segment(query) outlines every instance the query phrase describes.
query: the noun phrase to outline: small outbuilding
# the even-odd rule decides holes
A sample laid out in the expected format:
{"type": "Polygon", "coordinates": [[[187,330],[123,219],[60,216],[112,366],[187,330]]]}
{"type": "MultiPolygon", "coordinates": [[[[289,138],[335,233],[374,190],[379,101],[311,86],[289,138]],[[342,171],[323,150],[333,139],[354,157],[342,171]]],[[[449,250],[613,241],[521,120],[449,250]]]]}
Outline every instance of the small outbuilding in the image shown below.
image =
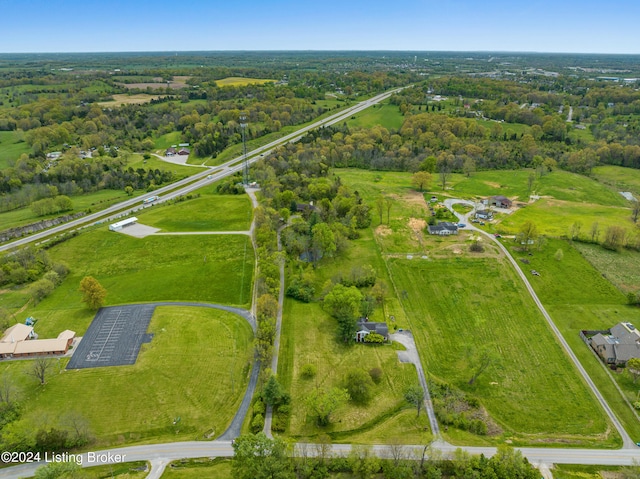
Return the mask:
{"type": "Polygon", "coordinates": [[[496,196],[493,196],[489,198],[489,205],[494,206],[499,208],[503,208],[507,209],[511,207],[513,203],[510,199],[504,196],[500,195],[496,196]]]}

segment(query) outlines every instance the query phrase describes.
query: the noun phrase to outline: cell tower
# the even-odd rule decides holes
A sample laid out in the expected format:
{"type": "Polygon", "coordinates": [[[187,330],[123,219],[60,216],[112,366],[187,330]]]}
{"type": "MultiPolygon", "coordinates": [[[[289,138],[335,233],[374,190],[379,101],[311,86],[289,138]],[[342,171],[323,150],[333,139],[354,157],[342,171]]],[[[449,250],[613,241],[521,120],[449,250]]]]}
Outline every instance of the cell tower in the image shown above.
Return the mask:
{"type": "Polygon", "coordinates": [[[240,126],[242,131],[243,153],[243,184],[247,185],[249,181],[249,167],[247,158],[246,137],[246,132],[245,132],[247,125],[247,120],[246,115],[243,111],[239,116],[240,126]]]}

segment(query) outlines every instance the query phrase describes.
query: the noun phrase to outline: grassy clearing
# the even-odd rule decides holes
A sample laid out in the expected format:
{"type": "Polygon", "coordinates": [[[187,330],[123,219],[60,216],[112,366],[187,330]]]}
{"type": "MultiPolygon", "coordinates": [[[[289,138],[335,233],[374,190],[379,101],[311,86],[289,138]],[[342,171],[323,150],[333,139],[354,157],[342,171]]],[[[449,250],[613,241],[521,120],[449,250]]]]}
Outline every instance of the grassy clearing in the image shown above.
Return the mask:
{"type": "Polygon", "coordinates": [[[597,166],[592,171],[592,176],[597,180],[609,186],[616,191],[628,191],[634,193],[636,197],[640,197],[640,170],[616,166],[597,166]]]}
{"type": "MultiPolygon", "coordinates": [[[[188,300],[240,305],[249,304],[254,260],[250,238],[243,236],[219,236],[209,235],[148,237],[140,239],[109,231],[105,228],[81,235],[50,250],[51,256],[57,260],[63,260],[71,265],[71,274],[59,289],[61,294],[67,293],[69,298],[80,299],[79,293],[73,291],[83,276],[90,275],[95,276],[108,291],[107,304],[116,304],[164,300],[188,300]]],[[[45,305],[49,298],[40,304],[45,305]]]]}
{"type": "MultiPolygon", "coordinates": [[[[337,322],[322,311],[318,304],[304,304],[288,299],[285,310],[286,335],[294,340],[286,345],[291,348],[288,352],[293,361],[289,361],[290,375],[287,381],[293,398],[289,434],[295,438],[311,439],[323,433],[332,436],[335,442],[374,442],[386,433],[386,441],[396,439],[405,443],[408,435],[395,421],[395,416],[406,404],[403,397],[404,390],[410,385],[417,382],[417,374],[414,366],[398,362],[397,351],[390,346],[345,345],[336,339],[337,322]],[[333,422],[326,428],[318,428],[313,420],[308,418],[304,398],[316,388],[323,390],[336,386],[342,386],[345,374],[352,368],[363,368],[367,370],[376,367],[382,368],[384,376],[381,383],[374,386],[374,398],[368,406],[359,406],[350,403],[341,407],[333,416],[333,422]],[[314,379],[302,379],[300,371],[305,364],[314,364],[318,370],[314,379]],[[394,416],[394,424],[385,424],[394,416]]],[[[421,439],[428,439],[429,433],[425,432],[421,439]]],[[[411,439],[415,441],[416,437],[412,432],[411,439]]],[[[405,418],[405,423],[412,421],[405,418]]]]}
{"type": "Polygon", "coordinates": [[[398,106],[385,103],[378,106],[371,107],[360,113],[356,114],[354,118],[347,121],[347,126],[352,127],[371,128],[375,126],[381,126],[390,130],[399,130],[404,121],[404,117],[400,112],[398,106]]]}
{"type": "MultiPolygon", "coordinates": [[[[545,249],[526,257],[531,261],[526,271],[533,267],[541,273],[541,277],[530,277],[531,283],[570,346],[629,433],[636,440],[640,440],[640,424],[611,382],[603,365],[579,337],[580,330],[593,329],[608,329],[619,322],[624,321],[640,324],[640,309],[628,306],[624,295],[608,281],[575,249],[569,243],[559,240],[551,240],[545,249]],[[563,260],[557,261],[554,257],[558,248],[563,250],[563,260]]],[[[629,400],[635,400],[637,393],[637,385],[633,385],[625,374],[613,374],[629,400]]]]}
{"type": "Polygon", "coordinates": [[[17,131],[0,131],[0,170],[3,170],[8,167],[11,163],[19,158],[21,154],[25,153],[28,154],[31,150],[27,143],[24,140],[24,133],[17,131]]]}
{"type": "Polygon", "coordinates": [[[214,81],[218,87],[231,86],[238,87],[247,85],[252,84],[260,84],[260,85],[277,81],[272,79],[262,79],[239,77],[229,77],[222,79],[214,81]]]}
{"type": "Polygon", "coordinates": [[[1,370],[13,376],[29,401],[24,404],[25,412],[20,420],[23,425],[38,424],[45,415],[55,421],[67,411],[76,411],[87,419],[97,440],[92,448],[128,443],[159,442],[204,439],[206,434],[216,436],[222,433],[230,423],[246,387],[252,355],[252,330],[245,320],[230,313],[204,308],[158,307],[148,329],[155,335],[151,343],[144,345],[135,365],[68,371],[64,369],[67,360],[60,360],[44,387],[40,387],[35,380],[23,372],[32,365],[30,361],[3,363],[1,370]]]}
{"type": "MultiPolygon", "coordinates": [[[[132,104],[141,104],[148,103],[152,100],[156,100],[165,96],[163,95],[135,94],[134,95],[124,94],[112,94],[113,100],[101,102],[98,102],[98,105],[105,107],[118,107],[123,105],[132,104]]],[[[160,87],[165,89],[166,85],[165,84],[161,84],[160,87]]]]}
{"type": "Polygon", "coordinates": [[[218,458],[213,459],[207,458],[189,460],[175,461],[166,468],[161,479],[200,479],[204,477],[212,479],[233,479],[232,462],[230,459],[218,458]]]}
{"type": "MultiPolygon", "coordinates": [[[[508,134],[513,133],[520,135],[531,133],[531,127],[527,125],[523,124],[503,122],[498,122],[502,126],[503,132],[508,134]]],[[[475,120],[478,124],[486,128],[490,131],[491,129],[496,123],[495,121],[487,120],[475,120]]]]}
{"type": "Polygon", "coordinates": [[[142,479],[148,476],[149,464],[144,461],[134,462],[120,463],[111,465],[83,468],[82,471],[78,477],[81,479],[105,479],[109,478],[128,479],[142,479]]]}
{"type": "Polygon", "coordinates": [[[584,258],[605,277],[624,293],[633,292],[640,293],[640,253],[635,251],[623,250],[619,252],[607,250],[597,245],[581,243],[576,242],[573,246],[582,254],[584,258]]]}
{"type": "Polygon", "coordinates": [[[251,207],[249,198],[244,195],[228,195],[206,194],[197,198],[166,207],[162,205],[147,209],[137,215],[141,223],[159,228],[163,231],[176,232],[195,231],[244,231],[249,230],[251,219],[251,207]]]}
{"type": "Polygon", "coordinates": [[[617,474],[624,468],[619,466],[597,466],[577,465],[555,464],[552,471],[554,479],[593,479],[614,478],[622,477],[617,474]]]}
{"type": "MultiPolygon", "coordinates": [[[[106,304],[111,305],[143,302],[187,300],[247,306],[251,299],[254,255],[250,239],[245,236],[166,236],[137,239],[119,233],[109,232],[105,228],[83,234],[51,249],[50,254],[54,261],[63,261],[70,266],[70,274],[54,293],[36,306],[30,306],[17,318],[22,321],[27,316],[31,315],[39,319],[37,330],[42,337],[54,337],[61,331],[68,328],[82,334],[93,318],[93,312],[85,308],[78,290],[79,281],[85,276],[91,275],[97,278],[107,291],[106,304]]],[[[27,302],[28,298],[24,289],[0,295],[0,303],[19,308],[27,302]]]]}
{"type": "MultiPolygon", "coordinates": [[[[452,175],[450,182],[453,192],[449,195],[469,198],[502,195],[512,198],[516,198],[520,201],[528,202],[530,193],[559,200],[611,206],[625,206],[626,202],[622,196],[608,187],[596,182],[585,176],[559,170],[537,177],[530,192],[528,186],[529,177],[533,170],[528,169],[520,170],[497,170],[477,172],[468,177],[458,174],[452,175]]],[[[436,188],[437,176],[434,174],[434,189],[436,188]]]]}
{"type": "Polygon", "coordinates": [[[626,208],[572,202],[549,199],[541,199],[509,216],[505,217],[497,227],[499,231],[512,234],[517,233],[525,222],[530,221],[536,224],[539,233],[550,236],[565,236],[569,234],[569,230],[574,223],[579,222],[582,226],[582,235],[588,235],[593,223],[597,222],[601,232],[601,237],[608,226],[622,226],[629,230],[634,228],[630,218],[630,210],[626,208]]]}
{"type": "Polygon", "coordinates": [[[497,259],[460,257],[453,261],[431,261],[390,259],[389,263],[397,291],[402,292],[403,302],[426,369],[429,374],[446,381],[478,399],[505,432],[491,440],[497,443],[508,438],[515,444],[567,444],[612,447],[617,445],[617,439],[610,432],[604,415],[568,360],[509,265],[497,259]],[[472,385],[468,384],[476,360],[473,351],[485,347],[498,352],[501,358],[472,385]]]}
{"type": "Polygon", "coordinates": [[[175,131],[163,135],[155,139],[155,148],[165,150],[171,146],[176,145],[182,142],[181,133],[180,131],[175,131]]]}

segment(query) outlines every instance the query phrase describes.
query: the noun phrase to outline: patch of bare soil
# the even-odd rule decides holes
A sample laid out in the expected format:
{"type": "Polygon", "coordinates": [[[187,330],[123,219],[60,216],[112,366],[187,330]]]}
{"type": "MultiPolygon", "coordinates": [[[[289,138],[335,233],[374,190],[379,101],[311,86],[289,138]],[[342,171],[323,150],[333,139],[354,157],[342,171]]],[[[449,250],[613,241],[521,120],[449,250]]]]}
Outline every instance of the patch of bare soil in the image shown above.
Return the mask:
{"type": "Polygon", "coordinates": [[[379,225],[375,230],[375,234],[379,236],[384,237],[389,235],[393,233],[392,232],[391,228],[385,225],[379,225]]]}
{"type": "Polygon", "coordinates": [[[502,186],[498,183],[489,181],[484,181],[485,184],[491,187],[495,188],[499,188],[502,186]]]}
{"type": "Polygon", "coordinates": [[[427,208],[427,204],[423,194],[422,193],[413,191],[414,192],[409,192],[402,196],[402,200],[408,203],[408,204],[420,206],[426,209],[427,208]]]}
{"type": "Polygon", "coordinates": [[[414,237],[417,241],[419,245],[423,245],[425,240],[424,235],[424,230],[426,227],[426,221],[422,219],[410,218],[408,222],[408,225],[412,232],[414,237]]]}

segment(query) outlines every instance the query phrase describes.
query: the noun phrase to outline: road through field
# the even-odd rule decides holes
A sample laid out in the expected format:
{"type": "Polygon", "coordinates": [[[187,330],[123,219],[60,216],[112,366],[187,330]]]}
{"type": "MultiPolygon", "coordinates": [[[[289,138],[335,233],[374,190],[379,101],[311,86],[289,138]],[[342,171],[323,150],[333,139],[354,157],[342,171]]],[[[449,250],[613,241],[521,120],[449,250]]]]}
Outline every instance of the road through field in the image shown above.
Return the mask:
{"type": "Polygon", "coordinates": [[[623,440],[623,448],[628,449],[639,449],[624,428],[574,353],[540,300],[534,290],[528,279],[516,261],[504,245],[496,238],[490,234],[476,227],[469,222],[469,218],[475,211],[476,205],[472,202],[467,200],[453,199],[446,199],[444,203],[447,208],[463,223],[468,225],[464,228],[481,233],[495,243],[509,260],[520,277],[532,298],[552,330],[554,334],[569,357],[576,367],[617,430],[623,440]],[[453,209],[453,204],[463,204],[474,207],[473,210],[465,214],[460,214],[453,209]]]}

